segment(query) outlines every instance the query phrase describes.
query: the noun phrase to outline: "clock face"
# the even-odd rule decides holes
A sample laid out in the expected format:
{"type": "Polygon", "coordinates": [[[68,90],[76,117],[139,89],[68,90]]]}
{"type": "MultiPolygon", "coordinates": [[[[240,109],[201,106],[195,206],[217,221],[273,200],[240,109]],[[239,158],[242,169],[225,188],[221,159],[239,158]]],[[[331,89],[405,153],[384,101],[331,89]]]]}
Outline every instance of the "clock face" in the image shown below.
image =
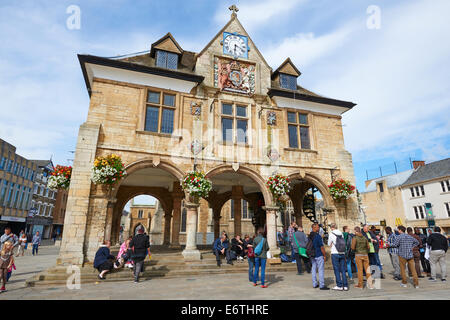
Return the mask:
{"type": "Polygon", "coordinates": [[[234,34],[230,34],[224,33],[223,47],[225,48],[223,50],[224,54],[234,55],[232,56],[237,57],[243,57],[247,58],[247,54],[248,50],[247,45],[247,38],[244,36],[242,36],[234,34]]]}

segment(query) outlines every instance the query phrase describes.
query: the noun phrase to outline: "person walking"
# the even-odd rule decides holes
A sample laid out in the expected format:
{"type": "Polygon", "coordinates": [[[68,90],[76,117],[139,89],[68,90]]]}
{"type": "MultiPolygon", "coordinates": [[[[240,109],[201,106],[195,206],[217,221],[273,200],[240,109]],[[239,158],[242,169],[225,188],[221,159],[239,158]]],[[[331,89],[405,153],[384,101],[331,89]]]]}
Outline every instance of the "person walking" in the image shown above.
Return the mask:
{"type": "MultiPolygon", "coordinates": [[[[419,236],[414,233],[412,228],[408,226],[407,231],[408,235],[409,235],[415,238],[419,243],[419,245],[413,248],[413,252],[415,267],[418,278],[424,278],[424,277],[421,272],[420,265],[420,251],[419,251],[423,246],[423,245],[419,236]]],[[[409,270],[409,275],[411,278],[411,270],[409,270]]]]}
{"type": "Polygon", "coordinates": [[[311,273],[311,267],[309,259],[306,254],[306,247],[308,239],[306,235],[303,231],[303,227],[295,228],[295,232],[293,233],[292,238],[291,246],[294,247],[294,255],[297,266],[297,275],[303,275],[302,264],[302,260],[307,273],[311,273]]]}
{"type": "Polygon", "coordinates": [[[448,249],[448,241],[445,236],[440,233],[441,231],[440,227],[436,226],[433,233],[429,236],[427,240],[427,244],[431,247],[430,250],[430,261],[431,277],[428,279],[431,281],[436,281],[436,269],[438,262],[441,270],[441,279],[444,283],[446,280],[446,265],[445,256],[448,249]]]}
{"type": "Polygon", "coordinates": [[[253,278],[255,263],[255,255],[253,245],[253,239],[246,235],[243,242],[244,246],[245,254],[246,254],[249,268],[248,271],[249,278],[249,282],[253,282],[253,278]]]}
{"type": "Polygon", "coordinates": [[[331,231],[328,238],[328,245],[331,249],[331,259],[335,276],[336,282],[336,286],[331,289],[341,291],[348,291],[348,282],[347,278],[345,274],[346,264],[345,256],[346,246],[345,240],[341,231],[337,229],[336,224],[332,223],[330,226],[331,231]]]}
{"type": "Polygon", "coordinates": [[[2,282],[2,286],[0,289],[0,293],[6,291],[6,288],[5,288],[7,280],[7,276],[9,269],[11,269],[14,263],[14,255],[13,253],[14,243],[10,241],[5,241],[0,252],[0,274],[2,282]]]}
{"type": "Polygon", "coordinates": [[[295,248],[292,243],[293,239],[293,234],[295,233],[296,223],[292,221],[287,231],[288,235],[288,239],[291,249],[291,260],[295,259],[295,248]]]}
{"type": "Polygon", "coordinates": [[[405,233],[407,229],[403,226],[398,226],[399,235],[398,235],[390,246],[398,248],[398,253],[399,259],[400,269],[402,280],[401,287],[407,287],[407,280],[405,268],[406,263],[412,274],[414,286],[416,289],[419,288],[419,282],[417,273],[415,267],[414,263],[414,259],[413,248],[419,245],[419,242],[413,237],[405,233]]]}
{"type": "Polygon", "coordinates": [[[137,230],[137,236],[136,234],[130,242],[129,246],[132,250],[132,258],[134,265],[134,282],[137,283],[139,282],[139,276],[141,272],[144,272],[144,261],[147,255],[150,255],[150,245],[149,236],[144,234],[144,226],[139,226],[137,230]]]}
{"type": "Polygon", "coordinates": [[[115,258],[114,256],[110,254],[110,250],[111,242],[107,240],[103,242],[103,243],[97,251],[95,256],[93,265],[99,272],[98,278],[101,280],[105,280],[105,279],[104,275],[108,272],[110,272],[113,268],[113,262],[115,258]]]}
{"type": "Polygon", "coordinates": [[[18,255],[24,256],[25,247],[27,242],[27,237],[25,233],[23,232],[22,231],[19,237],[19,243],[16,257],[20,256],[18,255]]]}
{"type": "Polygon", "coordinates": [[[387,239],[386,244],[392,265],[394,269],[394,280],[398,280],[397,281],[401,280],[400,273],[400,268],[398,254],[398,248],[390,246],[394,243],[394,242],[397,236],[392,230],[393,229],[389,226],[385,228],[386,233],[388,234],[388,238],[387,239]]]}
{"type": "Polygon", "coordinates": [[[343,235],[346,245],[345,257],[346,259],[346,269],[348,276],[349,280],[353,280],[352,263],[356,264],[354,260],[354,253],[351,247],[352,240],[354,236],[351,232],[350,234],[350,229],[348,226],[344,226],[343,229],[343,235]]]}
{"type": "Polygon", "coordinates": [[[39,232],[38,230],[34,236],[33,235],[32,242],[32,254],[33,256],[38,254],[38,250],[40,245],[41,245],[41,237],[39,232]]]}
{"type": "Polygon", "coordinates": [[[323,240],[319,233],[320,228],[318,223],[314,223],[312,226],[312,230],[308,238],[307,249],[307,254],[310,258],[312,266],[311,270],[312,276],[312,280],[313,288],[320,288],[320,290],[330,290],[325,284],[324,277],[324,266],[326,259],[326,255],[324,247],[323,240]],[[317,271],[319,274],[319,281],[317,281],[317,271]]]}
{"type": "Polygon", "coordinates": [[[257,233],[257,237],[253,241],[253,246],[255,254],[255,271],[253,276],[253,280],[254,286],[257,286],[257,282],[259,277],[259,269],[261,266],[261,273],[260,277],[261,281],[261,288],[267,288],[267,285],[265,285],[265,270],[267,258],[267,252],[269,251],[269,247],[267,241],[267,240],[264,236],[264,229],[260,228],[257,233]]]}
{"type": "Polygon", "coordinates": [[[12,244],[13,245],[13,249],[19,244],[17,236],[11,232],[11,229],[8,225],[4,230],[4,234],[0,237],[0,251],[2,248],[4,243],[8,241],[10,241],[12,244]]]}
{"type": "Polygon", "coordinates": [[[370,270],[370,266],[368,254],[370,250],[370,244],[366,237],[362,235],[360,227],[355,227],[355,236],[353,237],[351,247],[355,254],[355,258],[357,269],[358,283],[355,288],[363,289],[363,272],[365,269],[366,275],[366,286],[370,289],[374,289],[372,276],[370,270]]]}
{"type": "Polygon", "coordinates": [[[427,274],[427,277],[431,277],[431,272],[430,263],[428,259],[425,259],[425,254],[427,243],[427,236],[425,233],[421,233],[418,227],[414,228],[415,234],[418,235],[421,240],[422,244],[422,248],[419,249],[420,257],[420,259],[423,271],[427,274]]]}

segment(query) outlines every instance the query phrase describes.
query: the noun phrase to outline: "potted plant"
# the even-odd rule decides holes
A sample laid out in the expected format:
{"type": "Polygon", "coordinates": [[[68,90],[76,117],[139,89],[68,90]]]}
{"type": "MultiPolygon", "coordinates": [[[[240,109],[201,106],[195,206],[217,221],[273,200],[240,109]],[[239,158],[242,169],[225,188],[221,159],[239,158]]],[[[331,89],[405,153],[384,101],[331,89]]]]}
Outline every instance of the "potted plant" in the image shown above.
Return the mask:
{"type": "Polygon", "coordinates": [[[125,167],[121,159],[118,155],[113,154],[101,157],[97,157],[94,162],[92,169],[91,178],[92,182],[97,185],[105,185],[110,187],[119,180],[123,178],[126,174],[125,167]]]}
{"type": "Polygon", "coordinates": [[[205,174],[203,172],[193,171],[189,171],[183,178],[180,183],[183,190],[188,193],[191,198],[190,200],[194,203],[198,203],[200,197],[207,197],[212,188],[212,182],[205,178],[205,174]]]}
{"type": "Polygon", "coordinates": [[[63,166],[57,165],[54,169],[49,178],[48,179],[47,185],[50,189],[55,191],[59,189],[65,189],[65,190],[69,188],[72,171],[72,167],[70,166],[63,166]]]}
{"type": "Polygon", "coordinates": [[[338,200],[349,199],[350,195],[354,193],[355,187],[348,181],[343,179],[339,179],[334,181],[329,185],[328,184],[329,191],[331,195],[334,200],[338,200]]]}
{"type": "Polygon", "coordinates": [[[271,176],[267,180],[266,184],[272,194],[273,198],[275,202],[278,206],[283,207],[285,202],[290,198],[287,195],[290,189],[290,182],[289,178],[283,175],[279,174],[275,174],[271,176]]]}

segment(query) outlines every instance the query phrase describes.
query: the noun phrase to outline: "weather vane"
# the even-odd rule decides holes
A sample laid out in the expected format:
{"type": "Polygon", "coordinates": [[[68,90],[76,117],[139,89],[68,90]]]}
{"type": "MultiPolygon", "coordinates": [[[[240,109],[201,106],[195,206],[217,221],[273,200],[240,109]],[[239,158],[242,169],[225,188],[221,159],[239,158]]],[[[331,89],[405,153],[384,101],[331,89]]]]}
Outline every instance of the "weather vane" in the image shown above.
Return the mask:
{"type": "Polygon", "coordinates": [[[229,10],[232,11],[232,16],[236,16],[236,14],[239,10],[236,5],[233,4],[233,5],[229,7],[229,10]]]}

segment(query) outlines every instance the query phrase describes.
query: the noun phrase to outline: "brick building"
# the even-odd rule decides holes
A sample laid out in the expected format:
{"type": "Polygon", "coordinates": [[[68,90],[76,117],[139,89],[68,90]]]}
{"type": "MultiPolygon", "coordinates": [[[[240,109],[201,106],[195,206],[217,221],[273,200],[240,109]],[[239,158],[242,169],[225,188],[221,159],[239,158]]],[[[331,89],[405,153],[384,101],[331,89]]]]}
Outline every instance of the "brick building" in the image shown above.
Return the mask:
{"type": "Polygon", "coordinates": [[[47,185],[48,178],[54,167],[51,160],[32,160],[38,167],[34,185],[32,203],[32,209],[27,219],[27,232],[34,234],[39,231],[43,239],[47,239],[52,236],[53,222],[53,216],[55,205],[57,192],[49,189],[47,185]]]}
{"type": "Polygon", "coordinates": [[[3,234],[4,227],[10,226],[13,232],[17,234],[26,227],[26,221],[31,205],[33,189],[33,182],[36,176],[37,170],[37,166],[34,162],[16,154],[16,148],[12,145],[1,139],[0,140],[0,233],[3,234]]]}
{"type": "Polygon", "coordinates": [[[56,239],[60,240],[62,237],[64,226],[64,221],[66,209],[68,195],[68,191],[63,189],[59,189],[57,192],[54,208],[53,213],[53,222],[52,235],[56,233],[56,239]]]}
{"type": "Polygon", "coordinates": [[[209,234],[217,237],[224,224],[227,214],[223,206],[232,199],[234,216],[227,221],[232,236],[252,231],[257,227],[265,227],[271,252],[277,255],[276,230],[283,227],[281,214],[265,184],[269,176],[276,172],[289,176],[292,182],[292,190],[289,195],[297,224],[310,224],[315,218],[315,198],[305,200],[310,189],[321,193],[329,222],[336,222],[339,226],[357,223],[358,215],[356,195],[345,201],[334,201],[330,195],[327,186],[334,178],[341,177],[355,184],[351,154],[345,150],[341,120],[342,114],[354,107],[354,103],[324,97],[299,86],[301,72],[288,57],[275,71],[271,68],[233,12],[229,21],[200,52],[191,52],[183,49],[170,33],[153,43],[148,53],[125,57],[105,58],[89,55],[78,55],[90,98],[89,110],[86,122],[80,126],[67,207],[64,232],[59,262],[79,264],[92,261],[99,244],[106,238],[118,242],[123,209],[128,201],[138,195],[146,194],[157,198],[163,210],[163,242],[175,246],[184,245],[183,255],[186,260],[201,259],[197,244],[208,242],[209,234]],[[127,176],[115,185],[112,190],[91,183],[90,174],[94,158],[113,153],[119,155],[126,165],[127,176]],[[196,204],[181,190],[179,180],[194,167],[204,172],[214,187],[209,196],[196,204]],[[244,199],[251,209],[243,210],[244,199]],[[254,217],[248,220],[249,211],[254,217]]]}

